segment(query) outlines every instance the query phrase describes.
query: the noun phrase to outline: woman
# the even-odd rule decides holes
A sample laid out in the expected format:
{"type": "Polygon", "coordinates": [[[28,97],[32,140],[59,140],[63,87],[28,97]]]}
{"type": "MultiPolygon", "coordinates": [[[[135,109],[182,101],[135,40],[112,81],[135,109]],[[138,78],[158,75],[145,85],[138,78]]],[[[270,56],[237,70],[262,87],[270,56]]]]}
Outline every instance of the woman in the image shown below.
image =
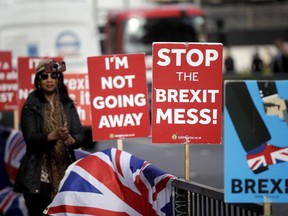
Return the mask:
{"type": "Polygon", "coordinates": [[[77,111],[71,98],[69,97],[67,89],[63,81],[64,78],[62,73],[58,71],[59,64],[50,59],[41,61],[38,65],[34,81],[35,90],[30,93],[22,109],[21,118],[21,127],[26,144],[26,154],[21,162],[15,185],[15,191],[19,192],[23,192],[25,200],[30,216],[39,216],[51,201],[57,192],[59,184],[65,173],[66,168],[75,160],[74,149],[80,147],[84,140],[84,133],[77,111]]]}

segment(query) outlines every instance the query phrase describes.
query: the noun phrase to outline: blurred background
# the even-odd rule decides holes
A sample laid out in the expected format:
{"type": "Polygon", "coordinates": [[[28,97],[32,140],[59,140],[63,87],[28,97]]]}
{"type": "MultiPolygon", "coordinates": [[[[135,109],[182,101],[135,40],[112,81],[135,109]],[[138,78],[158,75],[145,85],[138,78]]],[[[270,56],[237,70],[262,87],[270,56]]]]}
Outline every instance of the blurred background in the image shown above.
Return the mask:
{"type": "Polygon", "coordinates": [[[67,0],[0,0],[0,50],[12,50],[15,68],[17,65],[17,56],[49,56],[62,55],[68,62],[68,68],[73,71],[86,71],[86,56],[105,54],[143,52],[147,53],[147,69],[151,68],[151,43],[158,41],[221,42],[224,46],[223,71],[224,75],[273,75],[273,59],[282,48],[282,44],[287,40],[288,28],[287,17],[288,2],[284,0],[182,0],[175,1],[162,0],[67,0]]]}
{"type": "MultiPolygon", "coordinates": [[[[163,41],[170,39],[169,41],[182,41],[199,42],[203,41],[212,42],[221,42],[224,46],[224,50],[223,69],[224,75],[238,74],[253,75],[273,74],[273,59],[281,49],[283,41],[287,41],[288,28],[287,23],[283,21],[288,15],[287,10],[288,2],[284,0],[196,0],[192,1],[187,0],[171,2],[180,4],[187,3],[201,9],[205,20],[197,19],[197,13],[187,12],[189,7],[182,8],[182,12],[189,14],[190,17],[194,17],[193,21],[190,18],[190,30],[186,31],[177,30],[173,28],[172,20],[168,23],[162,19],[161,24],[162,28],[158,26],[157,29],[161,37],[153,37],[156,39],[163,41]],[[256,69],[254,64],[258,62],[255,58],[260,59],[263,65],[256,69]],[[193,38],[193,32],[191,25],[192,21],[194,24],[194,30],[198,35],[193,38]],[[170,38],[165,37],[165,33],[170,35],[170,38]],[[229,60],[232,58],[234,65],[229,60]],[[224,63],[227,58],[227,65],[224,63]],[[175,36],[179,32],[179,36],[175,36]]],[[[132,12],[133,8],[146,7],[154,5],[154,8],[160,5],[170,4],[171,1],[152,1],[142,0],[135,1],[123,0],[122,5],[132,12]]],[[[98,1],[98,19],[100,33],[104,33],[101,42],[103,53],[107,52],[107,44],[105,45],[104,37],[108,35],[103,28],[107,19],[102,19],[106,17],[108,3],[105,5],[98,1]]],[[[121,8],[121,4],[118,0],[118,8],[121,8]]],[[[140,15],[134,13],[134,18],[140,15]]],[[[144,15],[148,20],[150,15],[144,15]]],[[[169,15],[166,15],[167,20],[169,15]]]]}

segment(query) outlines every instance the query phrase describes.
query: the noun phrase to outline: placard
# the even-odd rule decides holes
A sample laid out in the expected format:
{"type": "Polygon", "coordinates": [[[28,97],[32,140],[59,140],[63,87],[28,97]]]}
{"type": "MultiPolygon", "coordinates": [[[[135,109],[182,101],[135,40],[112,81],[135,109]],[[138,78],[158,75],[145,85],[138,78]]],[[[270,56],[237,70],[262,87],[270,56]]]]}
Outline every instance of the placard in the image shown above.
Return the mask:
{"type": "Polygon", "coordinates": [[[121,139],[126,138],[142,137],[150,135],[150,128],[149,107],[147,93],[147,89],[145,65],[145,54],[120,54],[118,55],[112,55],[92,57],[88,57],[88,69],[90,88],[91,105],[92,127],[93,140],[121,139]]]}
{"type": "Polygon", "coordinates": [[[238,203],[287,203],[288,199],[288,175],[287,171],[288,167],[288,149],[287,145],[288,121],[287,115],[288,99],[288,81],[243,80],[235,81],[229,80],[224,83],[225,97],[224,122],[224,182],[225,202],[238,203]]]}
{"type": "Polygon", "coordinates": [[[3,111],[12,111],[17,110],[17,92],[18,88],[17,79],[17,72],[13,70],[12,63],[12,52],[10,51],[0,51],[0,110],[3,111]]]}
{"type": "Polygon", "coordinates": [[[92,125],[91,116],[90,101],[89,80],[88,73],[65,73],[64,76],[64,82],[68,89],[69,96],[75,101],[75,105],[80,119],[83,126],[90,126],[92,125]]]}
{"type": "Polygon", "coordinates": [[[152,137],[152,143],[180,143],[203,144],[221,144],[222,114],[222,44],[216,43],[153,43],[153,82],[152,137]]]}

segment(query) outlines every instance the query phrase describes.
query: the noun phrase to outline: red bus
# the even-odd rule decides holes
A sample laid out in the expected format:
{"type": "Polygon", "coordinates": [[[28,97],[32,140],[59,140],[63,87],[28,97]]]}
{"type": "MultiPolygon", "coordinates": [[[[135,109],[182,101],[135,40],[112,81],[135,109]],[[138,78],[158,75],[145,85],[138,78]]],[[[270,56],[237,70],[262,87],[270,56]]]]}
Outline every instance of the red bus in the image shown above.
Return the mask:
{"type": "Polygon", "coordinates": [[[144,52],[148,55],[152,55],[152,42],[206,42],[205,21],[205,17],[202,9],[189,4],[174,4],[172,5],[161,5],[154,7],[135,9],[109,11],[107,21],[105,28],[106,39],[105,50],[105,54],[128,53],[133,53],[144,52]]]}

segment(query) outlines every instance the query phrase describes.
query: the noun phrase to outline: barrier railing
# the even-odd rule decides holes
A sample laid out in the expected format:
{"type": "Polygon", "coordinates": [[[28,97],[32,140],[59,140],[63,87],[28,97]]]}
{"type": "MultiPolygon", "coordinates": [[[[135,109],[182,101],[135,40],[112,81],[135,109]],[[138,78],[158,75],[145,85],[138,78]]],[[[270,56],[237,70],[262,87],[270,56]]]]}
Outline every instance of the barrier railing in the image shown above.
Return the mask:
{"type": "Polygon", "coordinates": [[[224,194],[223,190],[218,189],[182,179],[173,179],[172,181],[173,197],[172,195],[173,207],[173,215],[176,216],[259,216],[264,215],[264,206],[260,204],[256,204],[232,203],[224,203],[224,194]]]}

